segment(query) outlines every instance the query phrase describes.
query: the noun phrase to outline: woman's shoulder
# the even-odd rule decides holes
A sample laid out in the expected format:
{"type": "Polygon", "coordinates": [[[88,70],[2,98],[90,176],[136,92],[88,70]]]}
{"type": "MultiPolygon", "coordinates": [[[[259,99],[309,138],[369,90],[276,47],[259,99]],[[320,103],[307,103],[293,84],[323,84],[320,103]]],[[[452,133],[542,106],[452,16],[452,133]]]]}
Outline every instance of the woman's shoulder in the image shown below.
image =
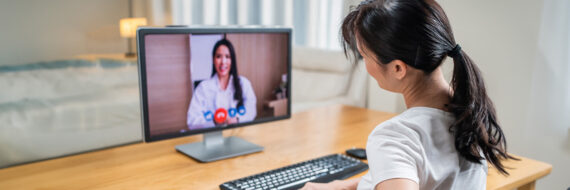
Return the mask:
{"type": "Polygon", "coordinates": [[[216,81],[217,80],[218,80],[216,76],[211,76],[211,77],[204,79],[203,79],[201,83],[215,83],[216,81]]]}
{"type": "Polygon", "coordinates": [[[423,149],[421,132],[417,131],[406,123],[405,119],[405,115],[400,114],[377,125],[376,127],[368,137],[366,148],[367,150],[367,154],[384,155],[410,155],[413,160],[420,162],[423,149]]]}
{"type": "Polygon", "coordinates": [[[452,113],[447,112],[433,108],[419,107],[415,107],[409,109],[398,115],[378,125],[375,130],[384,129],[381,131],[396,131],[402,133],[416,133],[421,136],[421,133],[425,133],[429,134],[433,130],[446,130],[446,127],[452,124],[456,120],[452,113]]]}
{"type": "Polygon", "coordinates": [[[385,139],[386,137],[399,138],[410,138],[415,137],[419,138],[419,133],[416,131],[411,123],[407,122],[405,114],[401,114],[396,116],[377,125],[371,134],[369,139],[385,139]],[[370,138],[375,136],[380,136],[380,138],[370,138]]]}
{"type": "Polygon", "coordinates": [[[448,128],[455,120],[453,114],[432,108],[410,108],[402,113],[377,125],[369,137],[369,141],[380,141],[391,140],[408,141],[421,147],[422,141],[429,139],[434,139],[429,135],[439,135],[439,138],[445,138],[444,134],[448,133],[448,128]]]}
{"type": "Polygon", "coordinates": [[[376,144],[394,141],[401,142],[407,142],[405,146],[412,146],[418,149],[421,145],[422,137],[425,133],[418,124],[417,122],[414,122],[415,116],[411,114],[407,111],[406,111],[396,116],[377,125],[368,138],[368,142],[376,144]]]}
{"type": "Polygon", "coordinates": [[[205,79],[200,81],[195,87],[195,91],[202,91],[206,90],[206,91],[212,88],[215,88],[216,86],[216,79],[212,77],[205,79]]]}

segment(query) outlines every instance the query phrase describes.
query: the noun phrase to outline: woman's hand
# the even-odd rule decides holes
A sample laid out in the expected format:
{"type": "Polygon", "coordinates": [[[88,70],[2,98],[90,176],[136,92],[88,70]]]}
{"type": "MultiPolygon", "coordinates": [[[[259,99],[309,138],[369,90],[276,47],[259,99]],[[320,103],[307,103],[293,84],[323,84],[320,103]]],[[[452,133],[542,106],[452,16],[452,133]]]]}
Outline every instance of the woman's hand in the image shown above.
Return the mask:
{"type": "Polygon", "coordinates": [[[306,183],[304,187],[299,190],[356,190],[359,180],[360,182],[360,178],[355,179],[345,180],[336,180],[332,182],[328,183],[311,183],[313,182],[306,183]]]}

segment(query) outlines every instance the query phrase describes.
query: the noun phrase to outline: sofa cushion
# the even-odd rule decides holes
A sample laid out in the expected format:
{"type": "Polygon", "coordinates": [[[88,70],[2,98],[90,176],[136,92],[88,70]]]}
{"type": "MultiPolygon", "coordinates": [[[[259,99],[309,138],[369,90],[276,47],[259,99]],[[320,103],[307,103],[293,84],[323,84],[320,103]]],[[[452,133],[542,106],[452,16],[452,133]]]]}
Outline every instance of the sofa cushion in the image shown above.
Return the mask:
{"type": "Polygon", "coordinates": [[[295,47],[292,56],[292,60],[293,68],[296,69],[310,70],[324,72],[330,72],[342,74],[351,72],[352,65],[347,59],[344,54],[341,50],[330,50],[313,48],[301,47],[295,47]]]}
{"type": "Polygon", "coordinates": [[[347,60],[342,51],[338,50],[331,50],[302,47],[296,47],[293,49],[292,62],[293,69],[292,74],[292,85],[294,89],[292,92],[292,101],[296,102],[311,101],[318,101],[328,99],[335,97],[344,96],[347,92],[348,85],[352,72],[352,65],[347,60]]]}
{"type": "Polygon", "coordinates": [[[292,101],[318,101],[331,98],[340,96],[346,94],[347,87],[350,80],[350,73],[321,72],[319,71],[311,70],[293,69],[292,78],[292,85],[294,89],[292,92],[292,101]]]}

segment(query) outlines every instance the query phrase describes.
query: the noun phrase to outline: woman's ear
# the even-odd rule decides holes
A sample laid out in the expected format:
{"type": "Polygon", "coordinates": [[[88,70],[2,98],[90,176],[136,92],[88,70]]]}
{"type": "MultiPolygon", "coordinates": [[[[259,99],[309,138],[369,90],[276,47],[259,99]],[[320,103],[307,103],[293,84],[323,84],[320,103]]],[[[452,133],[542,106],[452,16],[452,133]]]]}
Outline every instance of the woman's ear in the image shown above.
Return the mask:
{"type": "Polygon", "coordinates": [[[406,64],[402,61],[397,59],[392,61],[387,64],[389,73],[394,77],[399,80],[401,80],[406,76],[407,72],[408,69],[406,64]]]}

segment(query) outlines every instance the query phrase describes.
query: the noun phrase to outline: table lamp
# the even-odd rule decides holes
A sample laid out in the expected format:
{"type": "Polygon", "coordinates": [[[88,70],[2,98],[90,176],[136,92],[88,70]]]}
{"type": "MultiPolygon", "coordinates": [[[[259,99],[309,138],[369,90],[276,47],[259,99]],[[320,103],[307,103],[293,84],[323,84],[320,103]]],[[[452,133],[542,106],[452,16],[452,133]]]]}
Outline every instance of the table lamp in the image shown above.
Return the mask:
{"type": "Polygon", "coordinates": [[[126,18],[120,19],[120,36],[128,39],[128,52],[124,54],[127,57],[132,57],[136,55],[136,54],[132,48],[132,39],[136,37],[136,31],[139,26],[143,26],[147,24],[147,22],[146,18],[138,17],[136,18],[126,18]]]}

